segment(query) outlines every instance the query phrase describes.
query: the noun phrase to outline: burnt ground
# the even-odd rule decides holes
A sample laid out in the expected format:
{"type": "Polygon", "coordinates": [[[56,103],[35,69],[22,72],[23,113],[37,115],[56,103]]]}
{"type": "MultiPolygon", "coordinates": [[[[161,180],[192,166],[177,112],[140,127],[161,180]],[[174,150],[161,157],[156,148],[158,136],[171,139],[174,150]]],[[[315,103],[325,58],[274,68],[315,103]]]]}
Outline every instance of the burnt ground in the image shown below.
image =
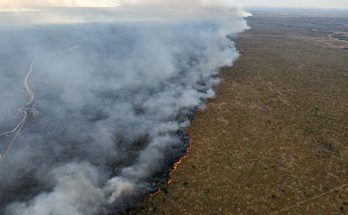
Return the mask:
{"type": "Polygon", "coordinates": [[[242,34],[236,43],[242,55],[233,67],[223,69],[221,76],[224,80],[216,89],[216,97],[206,102],[206,109],[198,112],[188,131],[191,137],[192,147],[188,155],[171,176],[171,183],[162,187],[162,191],[146,198],[131,214],[348,214],[348,42],[334,37],[348,33],[348,22],[346,17],[303,15],[259,13],[248,19],[252,29],[242,34]]]}

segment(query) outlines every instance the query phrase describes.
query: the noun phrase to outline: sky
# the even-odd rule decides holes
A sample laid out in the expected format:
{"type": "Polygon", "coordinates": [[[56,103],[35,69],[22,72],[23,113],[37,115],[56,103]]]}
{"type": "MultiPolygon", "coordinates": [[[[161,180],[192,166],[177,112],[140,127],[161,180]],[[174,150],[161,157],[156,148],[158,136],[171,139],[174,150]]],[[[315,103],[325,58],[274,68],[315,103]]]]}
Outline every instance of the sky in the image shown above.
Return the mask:
{"type": "Polygon", "coordinates": [[[320,8],[348,8],[348,0],[235,0],[236,3],[243,6],[254,7],[293,7],[297,8],[301,7],[320,8]]]}
{"type": "MultiPolygon", "coordinates": [[[[208,2],[211,4],[221,4],[221,2],[234,2],[240,6],[253,7],[293,7],[300,8],[298,7],[325,8],[348,8],[348,0],[170,0],[177,2],[183,1],[184,2],[208,2]]],[[[113,7],[123,3],[150,3],[160,3],[167,2],[167,0],[10,0],[0,0],[0,8],[13,7],[50,6],[67,6],[90,7],[113,7]]]]}

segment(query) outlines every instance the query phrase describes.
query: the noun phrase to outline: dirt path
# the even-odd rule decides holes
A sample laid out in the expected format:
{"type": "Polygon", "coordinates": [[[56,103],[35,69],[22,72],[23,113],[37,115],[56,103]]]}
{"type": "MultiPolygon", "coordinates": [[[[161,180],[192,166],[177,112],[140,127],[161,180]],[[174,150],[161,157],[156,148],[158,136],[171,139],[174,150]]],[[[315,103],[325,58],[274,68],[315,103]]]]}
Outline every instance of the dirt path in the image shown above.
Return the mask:
{"type": "Polygon", "coordinates": [[[29,66],[29,68],[25,76],[23,84],[27,95],[28,96],[28,100],[26,104],[18,109],[18,112],[22,114],[22,118],[21,119],[18,123],[15,128],[9,131],[2,133],[0,133],[0,138],[7,136],[13,135],[12,139],[10,141],[7,145],[3,153],[1,154],[0,152],[0,161],[4,159],[6,159],[5,158],[9,151],[16,142],[17,137],[19,136],[21,131],[23,127],[26,123],[30,116],[36,115],[38,114],[38,110],[34,107],[35,97],[36,93],[32,89],[29,82],[33,72],[34,65],[49,59],[58,55],[60,55],[71,51],[79,47],[75,45],[66,49],[59,50],[54,52],[42,59],[38,60],[33,60],[29,66]]]}

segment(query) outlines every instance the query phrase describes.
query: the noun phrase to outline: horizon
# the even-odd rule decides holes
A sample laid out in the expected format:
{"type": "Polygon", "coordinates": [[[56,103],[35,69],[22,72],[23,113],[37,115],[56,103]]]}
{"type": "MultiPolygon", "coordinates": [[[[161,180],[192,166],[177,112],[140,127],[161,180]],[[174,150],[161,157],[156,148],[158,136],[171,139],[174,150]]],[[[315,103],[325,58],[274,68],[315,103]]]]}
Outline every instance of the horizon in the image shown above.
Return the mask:
{"type": "Polygon", "coordinates": [[[348,9],[348,1],[340,0],[300,0],[284,1],[278,2],[280,1],[270,0],[235,0],[235,3],[245,8],[255,7],[278,8],[298,8],[327,9],[348,9]]]}
{"type": "MultiPolygon", "coordinates": [[[[344,0],[291,0],[293,1],[286,0],[282,1],[270,0],[190,0],[186,4],[193,6],[199,4],[207,6],[224,6],[231,5],[247,9],[251,8],[276,9],[313,9],[344,10],[348,9],[348,1],[344,0]]],[[[0,11],[9,10],[39,8],[113,8],[138,5],[164,5],[171,6],[175,4],[173,3],[168,4],[158,0],[135,0],[131,1],[119,0],[83,0],[85,1],[77,0],[52,0],[48,1],[28,0],[24,2],[21,0],[14,0],[10,2],[4,0],[0,0],[0,11]]],[[[176,4],[180,2],[180,0],[175,0],[176,4]]]]}
{"type": "MultiPolygon", "coordinates": [[[[65,9],[75,9],[79,8],[84,9],[111,9],[122,8],[122,7],[126,8],[129,6],[116,6],[112,7],[106,6],[93,6],[95,7],[87,6],[32,6],[28,7],[24,6],[26,7],[9,7],[1,8],[0,6],[0,12],[4,12],[13,10],[15,9],[19,11],[30,11],[35,12],[35,9],[52,9],[56,8],[65,9]]],[[[244,6],[238,5],[239,8],[244,9],[250,10],[251,9],[261,9],[278,10],[276,9],[283,10],[338,10],[343,11],[348,10],[348,7],[340,8],[342,7],[305,7],[307,6],[302,7],[288,6],[290,7],[284,6],[244,6]]]]}

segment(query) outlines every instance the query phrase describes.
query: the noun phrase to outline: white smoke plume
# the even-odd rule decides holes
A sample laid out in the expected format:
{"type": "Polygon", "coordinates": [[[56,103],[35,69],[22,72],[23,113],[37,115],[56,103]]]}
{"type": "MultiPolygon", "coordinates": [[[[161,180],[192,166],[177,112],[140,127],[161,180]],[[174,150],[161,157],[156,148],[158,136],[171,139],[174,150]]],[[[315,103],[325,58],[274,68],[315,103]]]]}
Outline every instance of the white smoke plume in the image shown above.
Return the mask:
{"type": "Polygon", "coordinates": [[[34,11],[0,12],[0,102],[0,188],[0,214],[13,215],[82,215],[117,214],[134,205],[146,194],[155,190],[164,179],[169,166],[185,151],[185,130],[194,111],[206,99],[214,96],[213,88],[219,81],[217,74],[220,67],[231,64],[239,55],[229,34],[234,35],[247,28],[243,12],[233,6],[233,2],[225,0],[189,0],[161,1],[157,0],[139,1],[100,1],[106,3],[117,3],[117,8],[72,8],[77,7],[97,6],[97,1],[55,1],[14,1],[7,5],[0,1],[0,7],[28,7],[34,11]],[[32,72],[28,83],[35,93],[35,103],[22,107],[29,114],[23,125],[15,132],[1,136],[2,132],[11,131],[22,118],[17,109],[27,103],[23,79],[31,68],[32,72]],[[42,8],[63,5],[70,8],[42,8]]]}
{"type": "Polygon", "coordinates": [[[111,7],[118,6],[119,4],[117,0],[44,0],[46,1],[38,0],[10,0],[12,1],[4,0],[0,0],[0,8],[13,8],[34,7],[111,7]]]}
{"type": "Polygon", "coordinates": [[[176,0],[169,1],[161,0],[44,0],[46,1],[38,0],[13,0],[9,1],[5,0],[0,0],[0,7],[4,8],[7,7],[113,7],[121,5],[144,5],[167,6],[172,6],[176,7],[184,5],[197,6],[234,6],[233,0],[186,0],[188,1],[176,0]]]}

